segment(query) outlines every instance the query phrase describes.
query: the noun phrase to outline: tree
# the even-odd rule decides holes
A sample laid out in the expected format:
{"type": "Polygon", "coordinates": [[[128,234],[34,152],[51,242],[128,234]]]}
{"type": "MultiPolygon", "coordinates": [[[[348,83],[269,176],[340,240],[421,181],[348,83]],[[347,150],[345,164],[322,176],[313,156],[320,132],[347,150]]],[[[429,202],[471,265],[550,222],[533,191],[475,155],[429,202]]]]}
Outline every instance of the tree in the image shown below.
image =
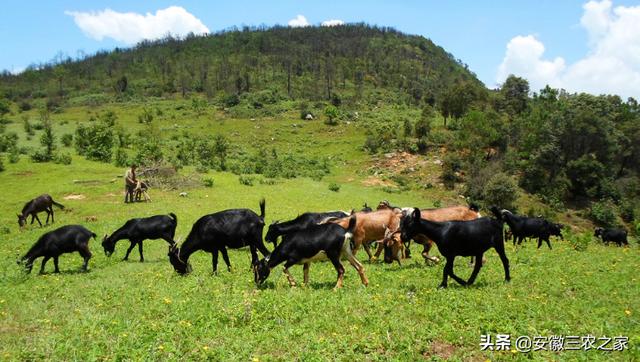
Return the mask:
{"type": "Polygon", "coordinates": [[[512,117],[520,114],[527,108],[528,102],[529,84],[527,80],[510,74],[503,84],[500,90],[500,93],[502,97],[502,108],[512,117]]]}
{"type": "Polygon", "coordinates": [[[443,95],[439,105],[440,111],[444,118],[444,124],[446,128],[447,119],[451,117],[457,119],[463,116],[467,111],[470,105],[475,98],[475,91],[471,85],[464,83],[459,83],[448,89],[443,95]]]}
{"type": "Polygon", "coordinates": [[[337,108],[332,105],[330,105],[325,108],[324,113],[327,118],[327,119],[324,124],[331,125],[336,125],[338,124],[337,120],[339,116],[339,112],[337,108]]]}
{"type": "Polygon", "coordinates": [[[2,119],[6,114],[10,113],[10,103],[7,99],[3,98],[0,98],[0,119],[2,119]]]}

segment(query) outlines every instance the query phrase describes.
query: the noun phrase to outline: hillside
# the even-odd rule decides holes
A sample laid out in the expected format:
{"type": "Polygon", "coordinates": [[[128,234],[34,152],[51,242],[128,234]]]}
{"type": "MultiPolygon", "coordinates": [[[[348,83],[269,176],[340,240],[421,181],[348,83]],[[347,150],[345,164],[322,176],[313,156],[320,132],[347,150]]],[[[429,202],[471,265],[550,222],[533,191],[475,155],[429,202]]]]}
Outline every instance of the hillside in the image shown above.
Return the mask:
{"type": "Polygon", "coordinates": [[[6,73],[0,77],[0,92],[13,99],[51,97],[73,98],[82,95],[94,95],[101,99],[117,96],[121,98],[159,96],[177,93],[184,95],[193,92],[204,93],[210,98],[220,94],[241,94],[269,90],[280,96],[296,99],[330,99],[335,94],[361,97],[363,92],[372,88],[386,90],[412,98],[416,103],[424,99],[432,105],[449,86],[458,83],[468,83],[478,87],[483,86],[466,67],[443,49],[424,37],[406,35],[392,29],[363,25],[295,28],[284,27],[231,30],[205,36],[192,36],[180,41],[169,37],[156,41],[145,41],[132,48],[103,52],[80,59],[61,58],[54,63],[34,66],[17,76],[6,73]]]}

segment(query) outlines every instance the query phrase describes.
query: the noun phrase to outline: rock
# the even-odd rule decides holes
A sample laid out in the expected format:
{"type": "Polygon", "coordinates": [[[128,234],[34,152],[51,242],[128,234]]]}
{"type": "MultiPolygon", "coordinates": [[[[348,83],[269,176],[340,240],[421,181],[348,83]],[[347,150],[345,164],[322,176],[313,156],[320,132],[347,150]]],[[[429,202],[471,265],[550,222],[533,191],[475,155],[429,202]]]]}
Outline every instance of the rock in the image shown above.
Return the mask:
{"type": "Polygon", "coordinates": [[[443,161],[439,159],[437,159],[432,162],[437,165],[442,165],[443,163],[443,161]]]}
{"type": "Polygon", "coordinates": [[[181,197],[186,197],[188,195],[187,192],[182,192],[178,195],[181,197]]]}
{"type": "Polygon", "coordinates": [[[305,120],[313,120],[314,118],[312,114],[311,113],[307,113],[305,117],[305,120]]]}

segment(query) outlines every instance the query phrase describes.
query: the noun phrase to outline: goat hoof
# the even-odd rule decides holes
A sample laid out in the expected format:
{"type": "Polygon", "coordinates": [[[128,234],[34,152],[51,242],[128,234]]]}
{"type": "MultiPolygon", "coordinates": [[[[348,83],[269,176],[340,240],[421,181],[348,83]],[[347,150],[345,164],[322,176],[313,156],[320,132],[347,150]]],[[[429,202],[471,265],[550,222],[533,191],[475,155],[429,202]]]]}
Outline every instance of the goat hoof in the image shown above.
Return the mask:
{"type": "Polygon", "coordinates": [[[441,285],[443,284],[439,285],[437,289],[445,289],[448,287],[445,285],[441,285]]]}

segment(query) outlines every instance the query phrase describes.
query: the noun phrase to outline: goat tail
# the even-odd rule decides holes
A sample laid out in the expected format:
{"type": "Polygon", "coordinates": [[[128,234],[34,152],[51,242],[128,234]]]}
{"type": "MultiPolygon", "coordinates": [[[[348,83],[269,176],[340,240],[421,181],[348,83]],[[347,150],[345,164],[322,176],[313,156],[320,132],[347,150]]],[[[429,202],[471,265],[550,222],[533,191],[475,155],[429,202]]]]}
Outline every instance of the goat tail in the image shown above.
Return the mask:
{"type": "Polygon", "coordinates": [[[171,212],[167,214],[177,223],[178,219],[177,221],[177,216],[173,213],[171,212]]]}
{"type": "Polygon", "coordinates": [[[265,217],[265,213],[266,203],[264,198],[262,198],[259,203],[260,211],[260,217],[263,221],[265,217]]]}
{"type": "Polygon", "coordinates": [[[51,202],[52,200],[52,204],[60,208],[60,209],[64,209],[65,208],[64,205],[61,204],[57,202],[52,199],[51,202]]]}
{"type": "Polygon", "coordinates": [[[502,211],[495,206],[491,206],[493,207],[490,207],[490,210],[498,220],[503,221],[503,216],[502,211]]]}

